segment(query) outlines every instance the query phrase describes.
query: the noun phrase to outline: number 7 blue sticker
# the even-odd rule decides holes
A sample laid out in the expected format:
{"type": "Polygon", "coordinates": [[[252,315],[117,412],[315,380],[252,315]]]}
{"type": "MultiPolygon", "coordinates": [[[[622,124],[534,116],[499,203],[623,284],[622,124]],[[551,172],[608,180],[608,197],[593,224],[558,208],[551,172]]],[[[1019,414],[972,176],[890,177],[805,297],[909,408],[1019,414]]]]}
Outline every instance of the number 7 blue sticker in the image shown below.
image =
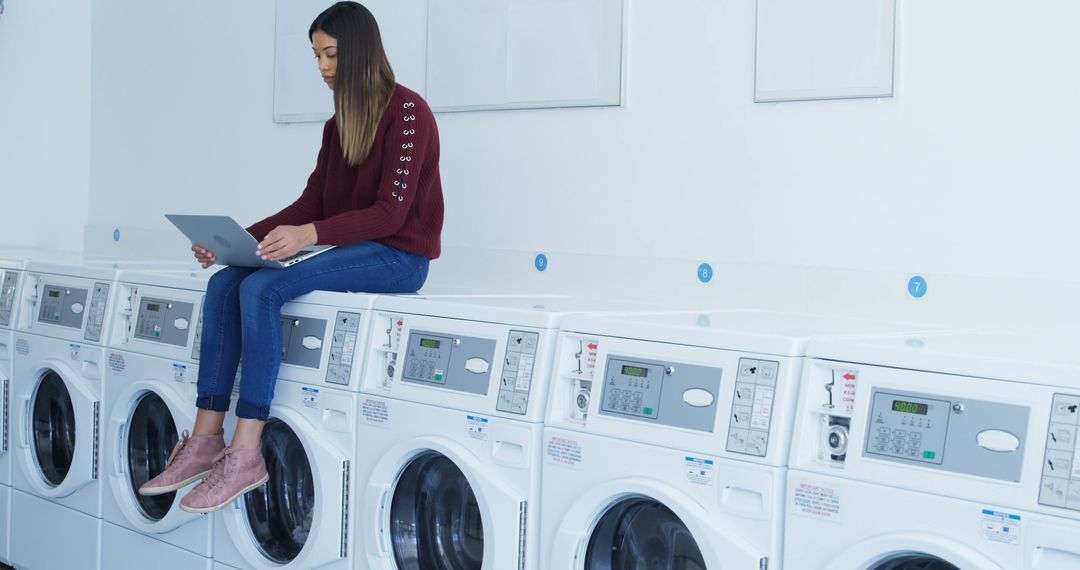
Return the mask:
{"type": "Polygon", "coordinates": [[[922,298],[927,293],[927,283],[924,277],[917,275],[909,279],[907,287],[910,295],[915,298],[922,298]]]}

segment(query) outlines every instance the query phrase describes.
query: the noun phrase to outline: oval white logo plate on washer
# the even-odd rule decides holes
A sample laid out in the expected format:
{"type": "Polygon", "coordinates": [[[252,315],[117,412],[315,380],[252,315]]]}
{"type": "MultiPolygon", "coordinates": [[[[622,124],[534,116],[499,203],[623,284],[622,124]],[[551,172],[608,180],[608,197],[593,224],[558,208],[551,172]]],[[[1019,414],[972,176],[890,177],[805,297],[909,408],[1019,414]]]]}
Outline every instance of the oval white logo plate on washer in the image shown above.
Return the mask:
{"type": "Polygon", "coordinates": [[[482,374],[487,372],[490,367],[490,363],[484,359],[479,357],[473,357],[466,360],[465,365],[466,370],[475,374],[482,374]]]}
{"type": "Polygon", "coordinates": [[[706,390],[698,388],[692,388],[684,391],[683,394],[683,401],[690,406],[699,407],[706,407],[711,406],[715,399],[713,395],[706,390]]]}
{"type": "Polygon", "coordinates": [[[999,452],[1011,452],[1017,450],[1020,444],[1019,440],[1015,435],[1002,430],[991,429],[982,431],[977,434],[977,442],[979,446],[990,451],[999,452]]]}

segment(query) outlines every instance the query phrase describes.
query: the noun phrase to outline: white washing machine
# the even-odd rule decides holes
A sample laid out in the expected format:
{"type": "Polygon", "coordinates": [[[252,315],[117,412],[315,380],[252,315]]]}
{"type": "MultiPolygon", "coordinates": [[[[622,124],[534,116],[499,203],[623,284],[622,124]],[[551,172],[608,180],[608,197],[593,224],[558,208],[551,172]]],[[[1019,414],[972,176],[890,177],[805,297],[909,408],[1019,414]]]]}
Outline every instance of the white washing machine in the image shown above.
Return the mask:
{"type": "Polygon", "coordinates": [[[99,444],[101,383],[105,364],[103,347],[109,333],[120,264],[74,259],[60,263],[32,260],[28,262],[20,292],[17,325],[13,338],[11,394],[11,521],[11,560],[16,566],[30,568],[97,568],[99,563],[102,507],[99,456],[99,444]],[[56,548],[54,537],[59,534],[67,537],[63,548],[56,548]]]}
{"type": "MultiPolygon", "coordinates": [[[[354,473],[358,443],[356,427],[360,406],[360,378],[370,332],[371,310],[378,295],[316,291],[287,304],[282,308],[283,356],[271,412],[262,443],[270,477],[267,485],[242,497],[215,515],[215,563],[222,568],[362,568],[354,550],[356,527],[356,485],[354,473]]],[[[463,289],[433,287],[422,298],[435,298],[440,295],[470,297],[463,289]]]]}
{"type": "Polygon", "coordinates": [[[716,312],[617,317],[576,316],[565,319],[559,339],[543,443],[543,490],[541,568],[550,569],[678,568],[687,570],[776,569],[782,566],[784,484],[792,418],[806,343],[812,336],[902,330],[904,325],[754,311],[720,311],[716,312]]]}
{"type": "Polygon", "coordinates": [[[101,419],[101,479],[107,482],[103,491],[102,568],[155,568],[159,570],[213,568],[213,517],[181,511],[178,500],[187,490],[147,498],[137,493],[140,486],[163,470],[182,431],[194,426],[199,341],[204,293],[211,271],[177,273],[122,271],[118,287],[118,301],[113,308],[113,325],[105,355],[101,419]]]}
{"type": "Polygon", "coordinates": [[[362,566],[377,570],[412,570],[434,568],[499,570],[539,568],[540,461],[542,425],[552,353],[559,321],[568,313],[580,311],[626,311],[646,309],[639,305],[557,297],[528,298],[426,299],[388,297],[377,299],[363,381],[356,474],[360,496],[357,549],[363,553],[362,566]]]}
{"type": "Polygon", "coordinates": [[[24,263],[19,260],[0,258],[0,439],[0,498],[0,563],[10,563],[10,528],[11,466],[10,413],[11,367],[13,335],[12,329],[16,322],[19,305],[17,301],[23,276],[24,263]]]}
{"type": "Polygon", "coordinates": [[[1080,362],[1076,348],[1080,339],[989,334],[900,339],[872,339],[811,343],[797,414],[786,500],[788,504],[786,555],[789,569],[874,570],[932,569],[937,570],[1074,570],[1080,567],[1080,411],[1080,362]]]}

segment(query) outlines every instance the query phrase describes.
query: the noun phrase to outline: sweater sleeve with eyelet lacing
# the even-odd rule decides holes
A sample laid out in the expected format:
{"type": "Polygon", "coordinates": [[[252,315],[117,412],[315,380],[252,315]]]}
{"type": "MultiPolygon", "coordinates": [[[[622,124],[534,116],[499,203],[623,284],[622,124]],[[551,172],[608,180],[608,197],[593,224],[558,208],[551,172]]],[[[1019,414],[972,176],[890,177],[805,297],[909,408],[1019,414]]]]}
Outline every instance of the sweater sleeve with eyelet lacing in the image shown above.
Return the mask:
{"type": "Polygon", "coordinates": [[[295,202],[279,212],[251,226],[248,231],[261,241],[270,230],[280,225],[315,224],[319,244],[342,245],[366,241],[373,241],[433,259],[440,254],[440,238],[444,212],[439,167],[440,147],[435,118],[424,100],[414,92],[398,85],[382,117],[371,152],[364,162],[356,166],[349,166],[344,158],[335,117],[327,121],[316,166],[303,193],[295,202]]]}

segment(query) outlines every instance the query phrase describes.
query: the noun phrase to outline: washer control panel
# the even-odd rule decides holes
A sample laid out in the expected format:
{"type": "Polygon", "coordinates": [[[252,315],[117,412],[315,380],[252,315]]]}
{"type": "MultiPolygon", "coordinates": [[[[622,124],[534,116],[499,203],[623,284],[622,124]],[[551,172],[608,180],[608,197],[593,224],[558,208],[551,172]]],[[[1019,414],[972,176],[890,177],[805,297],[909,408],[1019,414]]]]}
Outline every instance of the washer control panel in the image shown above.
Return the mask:
{"type": "Polygon", "coordinates": [[[86,289],[59,287],[46,284],[42,293],[37,321],[73,328],[82,328],[86,300],[88,293],[86,289]]]}
{"type": "Polygon", "coordinates": [[[866,435],[863,448],[864,456],[948,471],[1014,482],[1020,482],[1030,409],[1025,406],[1000,402],[950,397],[940,394],[929,394],[876,388],[871,392],[869,412],[866,417],[866,435]]]}
{"type": "Polygon", "coordinates": [[[491,364],[494,360],[496,339],[455,335],[415,329],[409,332],[401,380],[406,383],[420,384],[480,395],[487,395],[490,384],[491,364]]]}
{"type": "Polygon", "coordinates": [[[767,454],[772,415],[772,410],[779,370],[779,362],[746,358],[740,358],[729,422],[727,445],[727,451],[763,457],[767,454]]]}
{"type": "Polygon", "coordinates": [[[540,333],[525,331],[511,330],[508,335],[506,352],[504,356],[500,380],[498,401],[496,406],[496,410],[524,415],[527,411],[531,390],[533,373],[540,333]]]}
{"type": "Polygon", "coordinates": [[[348,385],[354,359],[356,344],[361,318],[359,313],[340,311],[336,314],[335,324],[327,369],[326,381],[333,384],[348,385]]]}
{"type": "Polygon", "coordinates": [[[6,327],[11,326],[11,320],[19,274],[14,271],[4,271],[2,274],[2,281],[0,281],[0,326],[6,327]]]}
{"type": "Polygon", "coordinates": [[[97,282],[94,286],[89,308],[89,313],[85,327],[84,338],[91,341],[100,341],[105,317],[110,289],[110,285],[102,282],[97,282]]]}
{"type": "Polygon", "coordinates": [[[1080,394],[1053,394],[1050,424],[1046,440],[1039,498],[1038,502],[1044,505],[1080,511],[1080,441],[1077,436],[1080,432],[1080,394]]]}
{"type": "Polygon", "coordinates": [[[179,346],[186,348],[194,312],[194,305],[190,303],[166,299],[141,298],[137,314],[136,323],[133,334],[135,338],[179,346]]]}
{"type": "Polygon", "coordinates": [[[718,399],[723,369],[719,368],[675,362],[661,362],[614,355],[609,355],[605,364],[599,414],[713,433],[716,423],[718,399]]]}
{"type": "Polygon", "coordinates": [[[280,322],[282,334],[282,363],[309,368],[318,369],[321,363],[323,340],[326,332],[327,320],[317,318],[282,315],[280,322]]]}
{"type": "Polygon", "coordinates": [[[883,392],[875,392],[873,396],[866,451],[873,454],[890,456],[897,458],[940,465],[943,459],[945,441],[952,401],[913,396],[905,396],[883,392]]]}

